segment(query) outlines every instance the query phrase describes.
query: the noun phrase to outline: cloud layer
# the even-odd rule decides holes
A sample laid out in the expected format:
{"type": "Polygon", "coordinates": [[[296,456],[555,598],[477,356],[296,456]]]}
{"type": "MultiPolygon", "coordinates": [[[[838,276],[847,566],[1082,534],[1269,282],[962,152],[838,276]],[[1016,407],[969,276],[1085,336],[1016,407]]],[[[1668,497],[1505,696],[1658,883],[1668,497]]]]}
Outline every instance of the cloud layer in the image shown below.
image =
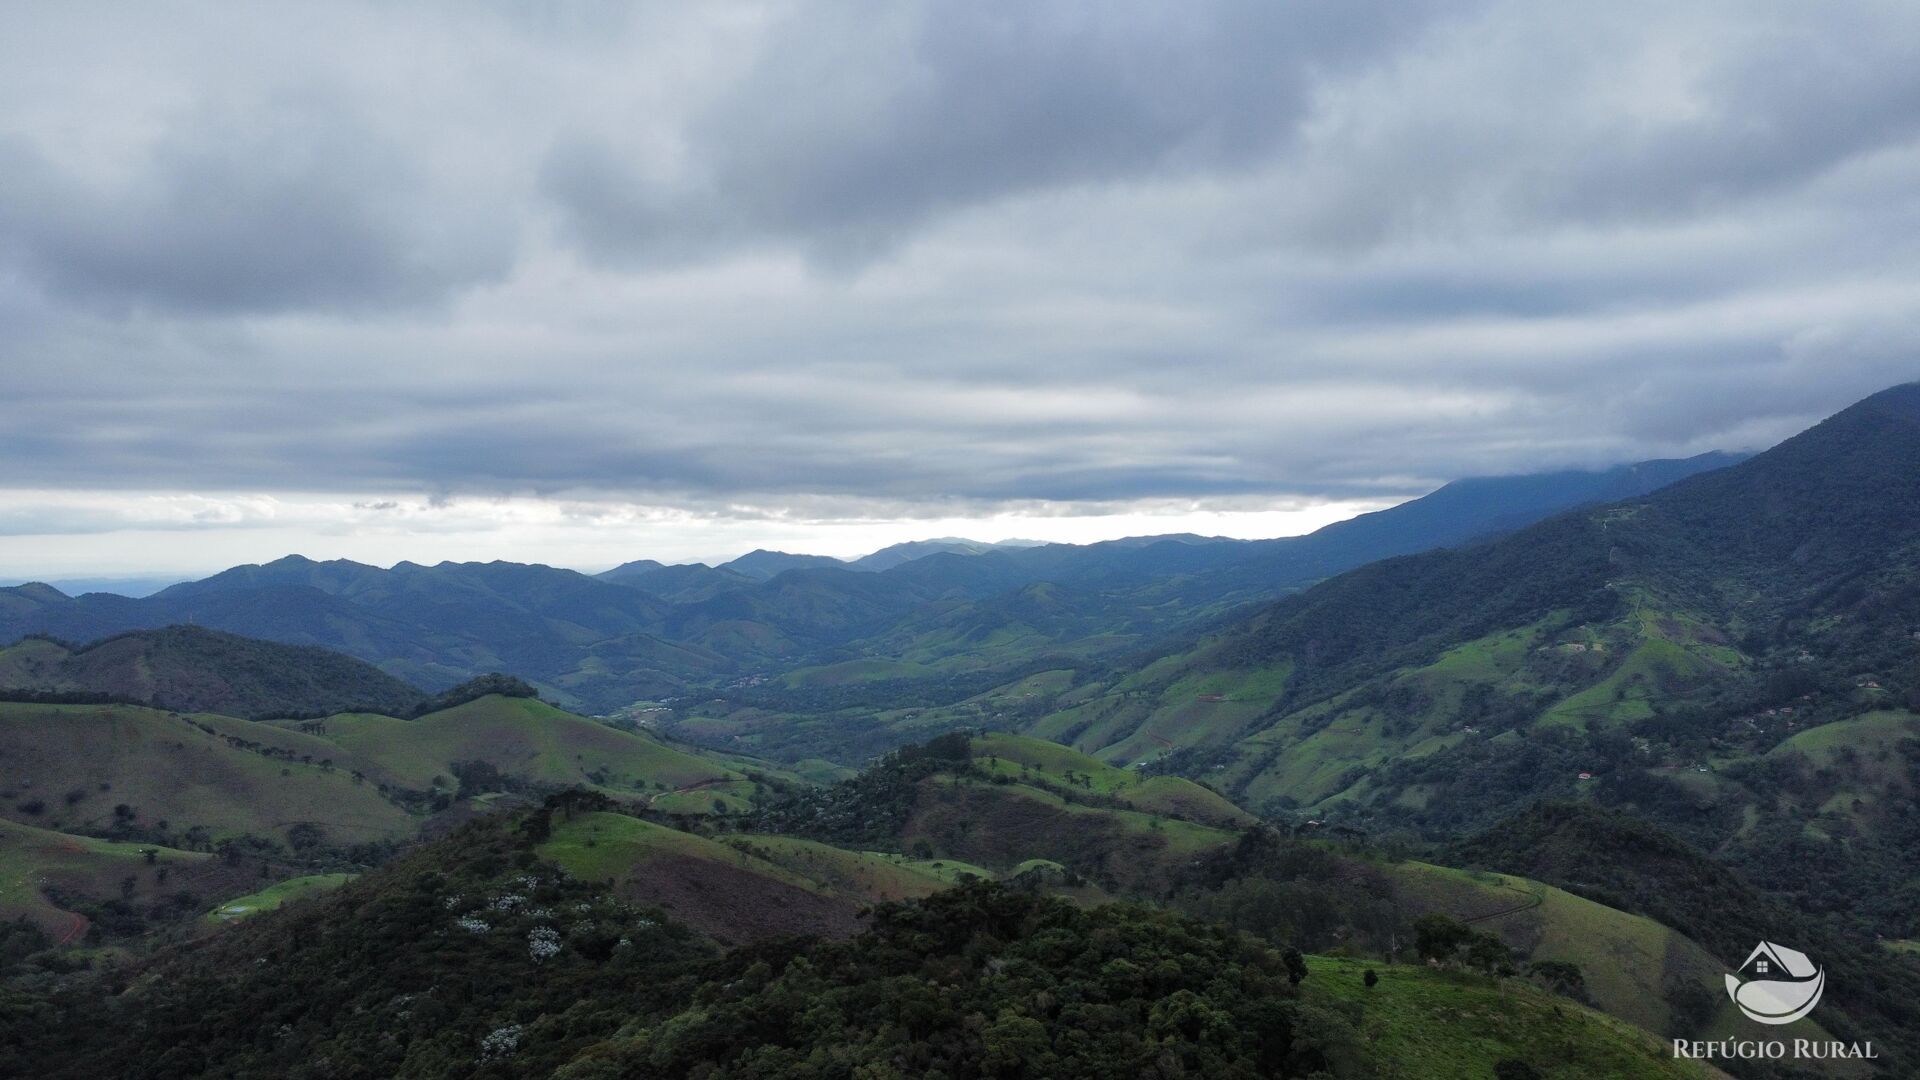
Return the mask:
{"type": "MultiPolygon", "coordinates": [[[[1121,506],[1156,499],[1220,506],[1404,494],[1453,476],[1761,446],[1878,387],[1919,376],[1920,11],[1901,3],[1620,5],[778,3],[537,8],[508,4],[12,6],[0,27],[0,488],[254,497],[287,493],[579,499],[834,517],[821,507],[888,504],[904,519],[1032,504],[1121,506]]],[[[42,500],[6,519],[61,533],[42,500]]]]}

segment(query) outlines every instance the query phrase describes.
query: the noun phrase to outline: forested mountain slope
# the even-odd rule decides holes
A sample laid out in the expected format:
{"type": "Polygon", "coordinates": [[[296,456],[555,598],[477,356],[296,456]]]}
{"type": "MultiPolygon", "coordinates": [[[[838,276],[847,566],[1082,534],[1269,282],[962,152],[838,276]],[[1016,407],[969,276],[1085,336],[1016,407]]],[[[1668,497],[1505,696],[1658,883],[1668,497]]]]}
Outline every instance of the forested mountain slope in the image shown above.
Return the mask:
{"type": "Polygon", "coordinates": [[[47,638],[28,638],[0,650],[0,698],[14,691],[87,694],[130,700],[187,712],[215,712],[250,718],[324,715],[337,712],[364,711],[406,714],[425,698],[420,691],[363,661],[327,649],[287,645],[191,626],[174,626],[157,630],[128,632],[78,647],[47,638]]]}
{"type": "Polygon", "coordinates": [[[1216,781],[1248,804],[1280,813],[1301,806],[1380,829],[1405,825],[1440,836],[1493,821],[1544,795],[1591,799],[1643,813],[1758,874],[1785,857],[1810,870],[1804,893],[1859,896],[1881,932],[1909,934],[1899,901],[1916,875],[1913,815],[1920,673],[1920,385],[1878,394],[1748,462],[1680,482],[1652,495],[1561,516],[1482,545],[1384,561],[1338,577],[1209,638],[1078,695],[1085,699],[1032,725],[1032,730],[1122,762],[1148,759],[1216,781]]]}

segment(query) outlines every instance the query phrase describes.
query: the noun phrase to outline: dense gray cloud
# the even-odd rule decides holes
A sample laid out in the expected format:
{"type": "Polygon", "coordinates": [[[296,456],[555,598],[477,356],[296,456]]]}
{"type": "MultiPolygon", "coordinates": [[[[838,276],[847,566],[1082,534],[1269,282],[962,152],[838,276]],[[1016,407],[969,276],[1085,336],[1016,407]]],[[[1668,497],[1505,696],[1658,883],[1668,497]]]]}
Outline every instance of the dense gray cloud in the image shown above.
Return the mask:
{"type": "Polygon", "coordinates": [[[256,113],[200,112],[178,120],[116,180],[95,183],[59,168],[37,147],[17,137],[0,146],[0,171],[10,179],[0,215],[0,239],[48,290],[60,296],[123,307],[143,304],[215,313],[284,309],[403,305],[439,297],[448,290],[501,275],[509,267],[509,250],[488,221],[445,214],[411,170],[402,150],[368,133],[334,102],[279,95],[258,104],[256,113]]]}
{"type": "MultiPolygon", "coordinates": [[[[1919,376],[1920,13],[1909,4],[1547,5],[1492,1],[1470,5],[818,3],[577,7],[561,13],[512,5],[11,6],[0,26],[0,489],[333,494],[357,516],[394,495],[642,500],[746,517],[881,506],[902,519],[1009,506],[1180,500],[1219,505],[1405,494],[1453,476],[1761,446],[1878,387],[1919,376]]],[[[10,533],[60,532],[58,499],[0,518],[10,533]]],[[[71,531],[110,529],[117,519],[91,502],[71,531]]]]}
{"type": "Polygon", "coordinates": [[[650,183],[628,168],[610,141],[585,135],[559,144],[548,161],[545,186],[566,211],[573,235],[595,254],[651,258],[779,240],[798,242],[826,261],[863,260],[888,250],[935,215],[1038,189],[1245,168],[1291,141],[1312,101],[1317,70],[1365,65],[1424,19],[1419,5],[1372,2],[1291,6],[1263,3],[1094,5],[1050,0],[1024,4],[844,4],[789,8],[762,36],[751,64],[692,115],[684,131],[686,167],[667,183],[650,183]]]}

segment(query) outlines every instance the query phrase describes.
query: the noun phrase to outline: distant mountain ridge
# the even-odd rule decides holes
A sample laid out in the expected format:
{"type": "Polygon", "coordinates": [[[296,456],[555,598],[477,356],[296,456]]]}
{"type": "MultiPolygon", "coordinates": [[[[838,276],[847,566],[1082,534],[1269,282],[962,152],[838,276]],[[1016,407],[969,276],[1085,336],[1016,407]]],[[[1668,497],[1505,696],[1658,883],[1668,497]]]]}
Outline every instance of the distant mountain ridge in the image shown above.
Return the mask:
{"type": "Polygon", "coordinates": [[[928,540],[912,541],[892,545],[850,561],[849,565],[857,569],[879,571],[934,554],[978,555],[998,550],[1044,546],[1038,541],[1010,540],[991,543],[956,537],[943,537],[928,540]]]}
{"type": "Polygon", "coordinates": [[[879,571],[824,557],[757,551],[718,567],[629,563],[598,577],[532,563],[403,563],[386,570],[345,560],[319,562],[298,556],[229,570],[137,600],[105,593],[72,598],[43,585],[0,589],[0,641],[39,631],[82,642],[129,630],[192,623],[257,638],[337,649],[431,692],[492,670],[527,677],[556,702],[602,712],[650,697],[672,696],[749,674],[868,655],[890,655],[965,668],[1013,664],[1049,649],[1107,652],[1132,648],[1239,604],[1271,598],[1373,559],[1456,542],[1623,490],[1639,490],[1723,464],[1726,457],[1710,455],[1681,462],[1656,462],[1601,472],[1473,481],[1303,537],[1253,542],[1192,536],[1139,537],[1086,545],[1000,545],[977,551],[971,541],[941,540],[873,553],[901,561],[879,571]],[[1056,585],[1037,606],[1023,589],[1056,585]]]}

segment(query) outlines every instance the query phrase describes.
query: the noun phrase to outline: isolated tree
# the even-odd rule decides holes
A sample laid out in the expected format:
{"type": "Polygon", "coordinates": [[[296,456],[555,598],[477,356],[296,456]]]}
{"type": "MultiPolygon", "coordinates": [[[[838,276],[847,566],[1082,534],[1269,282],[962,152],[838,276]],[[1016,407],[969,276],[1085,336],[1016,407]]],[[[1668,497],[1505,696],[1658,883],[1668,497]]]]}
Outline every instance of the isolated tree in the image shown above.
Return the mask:
{"type": "Polygon", "coordinates": [[[1514,974],[1512,963],[1512,950],[1494,935],[1470,931],[1466,947],[1466,961],[1471,966],[1490,975],[1506,976],[1514,974]]]}
{"type": "Polygon", "coordinates": [[[1451,959],[1473,936],[1471,929],[1452,917],[1437,912],[1419,917],[1414,923],[1416,952],[1421,958],[1433,961],[1443,961],[1451,959]]]}
{"type": "Polygon", "coordinates": [[[1549,988],[1568,996],[1578,998],[1584,995],[1584,974],[1577,964],[1567,961],[1544,960],[1529,964],[1529,973],[1542,979],[1549,988]]]}
{"type": "Polygon", "coordinates": [[[1297,985],[1307,977],[1308,971],[1303,955],[1298,948],[1288,946],[1283,950],[1282,957],[1287,970],[1290,982],[1297,985]]]}

